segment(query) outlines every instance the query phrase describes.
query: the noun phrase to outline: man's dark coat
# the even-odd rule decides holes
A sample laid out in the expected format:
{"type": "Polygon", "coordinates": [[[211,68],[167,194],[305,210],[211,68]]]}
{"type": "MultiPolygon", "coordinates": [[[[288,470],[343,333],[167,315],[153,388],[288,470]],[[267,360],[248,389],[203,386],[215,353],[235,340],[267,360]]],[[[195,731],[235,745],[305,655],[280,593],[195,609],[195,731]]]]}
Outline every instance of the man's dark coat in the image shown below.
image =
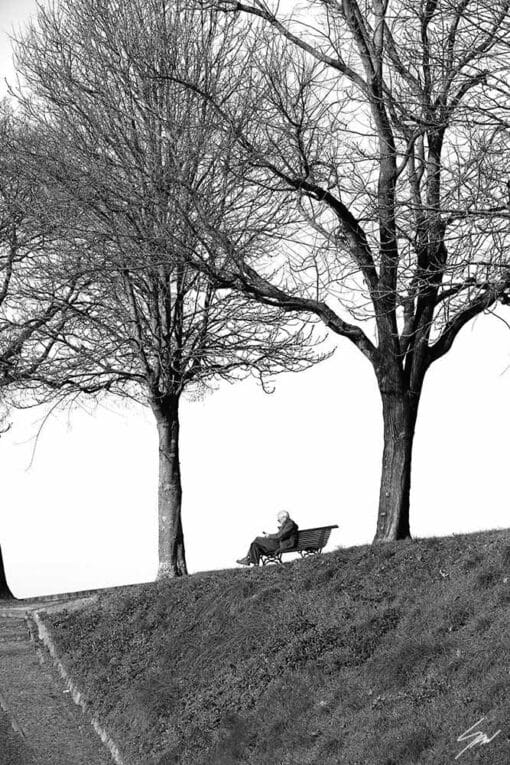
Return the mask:
{"type": "Polygon", "coordinates": [[[292,549],[297,544],[298,526],[292,519],[288,518],[282,525],[276,533],[256,538],[250,546],[247,558],[253,564],[258,565],[260,560],[261,555],[282,552],[292,549]]]}
{"type": "Polygon", "coordinates": [[[282,552],[293,548],[297,544],[298,526],[291,518],[288,518],[276,533],[267,535],[267,538],[279,541],[279,551],[282,552]]]}

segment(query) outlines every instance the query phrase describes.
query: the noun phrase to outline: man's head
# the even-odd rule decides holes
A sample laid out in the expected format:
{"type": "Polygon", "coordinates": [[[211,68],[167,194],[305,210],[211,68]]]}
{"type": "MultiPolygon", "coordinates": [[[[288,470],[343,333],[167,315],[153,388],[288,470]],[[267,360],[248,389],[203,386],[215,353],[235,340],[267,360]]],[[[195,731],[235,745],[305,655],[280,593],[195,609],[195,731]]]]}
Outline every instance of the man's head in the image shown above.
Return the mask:
{"type": "Polygon", "coordinates": [[[289,513],[286,511],[280,511],[277,516],[278,522],[281,524],[285,523],[285,522],[289,517],[289,513]]]}

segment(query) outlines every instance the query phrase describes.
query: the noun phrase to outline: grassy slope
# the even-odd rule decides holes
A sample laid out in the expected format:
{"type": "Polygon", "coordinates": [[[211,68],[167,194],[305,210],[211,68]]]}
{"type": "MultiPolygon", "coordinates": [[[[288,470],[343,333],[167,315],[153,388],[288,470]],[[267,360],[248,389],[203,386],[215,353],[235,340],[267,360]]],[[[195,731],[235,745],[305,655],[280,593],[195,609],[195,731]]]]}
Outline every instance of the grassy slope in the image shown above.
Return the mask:
{"type": "Polygon", "coordinates": [[[25,742],[18,733],[14,732],[10,724],[8,716],[0,709],[0,765],[35,765],[35,761],[32,754],[25,742]]]}
{"type": "Polygon", "coordinates": [[[491,743],[464,752],[458,763],[510,764],[510,532],[498,532],[351,549],[268,569],[222,571],[169,582],[121,589],[102,597],[99,603],[85,611],[51,616],[52,629],[67,664],[115,736],[129,764],[229,765],[239,763],[262,765],[435,763],[450,763],[465,745],[455,739],[484,716],[481,728],[488,736],[502,729],[491,743]]]}

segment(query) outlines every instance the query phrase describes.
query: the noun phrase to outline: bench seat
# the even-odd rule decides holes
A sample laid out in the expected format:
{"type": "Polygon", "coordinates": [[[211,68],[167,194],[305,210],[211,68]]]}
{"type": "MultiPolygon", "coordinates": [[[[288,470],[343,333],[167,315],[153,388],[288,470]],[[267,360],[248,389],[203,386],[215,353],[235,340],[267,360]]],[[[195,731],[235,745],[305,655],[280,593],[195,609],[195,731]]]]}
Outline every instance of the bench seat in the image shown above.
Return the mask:
{"type": "Polygon", "coordinates": [[[282,563],[282,555],[297,552],[302,558],[314,555],[320,554],[328,542],[332,530],[338,528],[338,525],[326,526],[300,530],[298,532],[298,538],[295,546],[283,551],[276,551],[273,553],[269,553],[261,556],[262,565],[266,565],[272,563],[277,564],[282,563]]]}

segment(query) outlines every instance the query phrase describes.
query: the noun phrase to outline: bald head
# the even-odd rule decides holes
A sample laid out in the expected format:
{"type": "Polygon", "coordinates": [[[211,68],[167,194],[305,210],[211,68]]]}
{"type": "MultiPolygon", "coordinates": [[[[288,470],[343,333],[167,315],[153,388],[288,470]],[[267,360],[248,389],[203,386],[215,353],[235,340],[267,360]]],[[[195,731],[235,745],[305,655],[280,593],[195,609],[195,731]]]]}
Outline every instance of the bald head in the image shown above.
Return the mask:
{"type": "Polygon", "coordinates": [[[284,522],[290,518],[289,513],[286,511],[280,511],[277,516],[277,518],[280,524],[286,523],[284,522]]]}

